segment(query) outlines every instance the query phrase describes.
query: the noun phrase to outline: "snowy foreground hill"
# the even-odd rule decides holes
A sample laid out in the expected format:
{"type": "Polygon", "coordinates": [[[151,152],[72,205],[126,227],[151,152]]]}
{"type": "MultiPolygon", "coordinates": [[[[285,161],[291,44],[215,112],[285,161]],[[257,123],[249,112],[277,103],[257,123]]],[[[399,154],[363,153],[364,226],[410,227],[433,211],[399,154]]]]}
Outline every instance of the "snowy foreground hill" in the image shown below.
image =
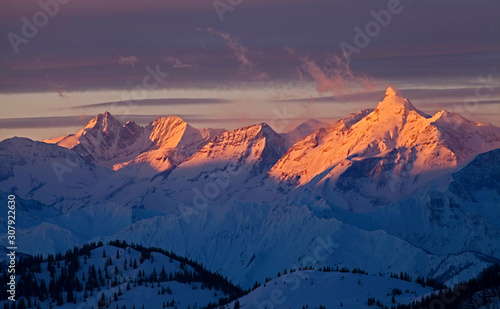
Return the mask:
{"type": "MultiPolygon", "coordinates": [[[[369,275],[357,268],[350,271],[346,268],[339,269],[321,268],[317,270],[307,269],[292,269],[273,279],[268,279],[261,285],[256,284],[251,290],[243,290],[222,276],[206,270],[202,265],[158,248],[148,248],[122,242],[113,242],[108,245],[93,243],[69,250],[64,254],[50,255],[44,258],[40,256],[24,256],[18,262],[16,273],[18,277],[17,284],[16,302],[7,299],[9,295],[7,290],[0,291],[0,306],[7,309],[32,308],[190,308],[196,309],[229,308],[390,308],[396,309],[441,307],[447,304],[451,308],[498,308],[500,292],[500,266],[491,267],[481,273],[479,279],[461,283],[453,288],[436,290],[438,283],[420,278],[415,282],[406,274],[392,274],[390,278],[380,275],[369,275]]],[[[7,273],[0,273],[0,284],[7,286],[9,280],[7,273]]]]}
{"type": "MultiPolygon", "coordinates": [[[[390,87],[374,109],[363,110],[329,125],[310,120],[288,134],[280,134],[264,123],[228,131],[220,129],[195,129],[178,117],[162,117],[143,127],[131,122],[123,124],[108,113],[98,115],[77,133],[39,142],[23,138],[12,138],[0,142],[0,199],[15,193],[17,205],[16,229],[19,252],[32,255],[62,252],[90,241],[113,241],[117,239],[171,251],[203,264],[209,270],[223,275],[246,290],[287,269],[306,267],[357,268],[385,279],[393,273],[406,273],[413,278],[433,278],[449,286],[476,276],[486,267],[500,262],[500,128],[488,124],[471,121],[445,110],[428,116],[390,87]]],[[[1,225],[6,226],[6,213],[1,213],[1,225]]]]}
{"type": "Polygon", "coordinates": [[[370,308],[384,306],[392,306],[400,304],[409,304],[414,300],[418,300],[423,296],[431,294],[433,289],[429,287],[423,287],[418,284],[398,279],[360,274],[336,272],[325,272],[309,270],[298,273],[288,274],[272,280],[254,290],[249,294],[239,299],[242,308],[289,308],[301,308],[307,305],[310,308],[318,308],[322,306],[329,308],[370,308]],[[370,299],[375,299],[375,304],[370,303],[370,299]]]}
{"type": "MultiPolygon", "coordinates": [[[[227,302],[240,296],[243,292],[222,277],[208,272],[199,265],[173,255],[144,248],[135,249],[126,246],[94,245],[71,251],[63,256],[49,256],[48,260],[28,259],[18,265],[17,273],[20,278],[17,285],[17,304],[23,301],[26,307],[45,308],[57,307],[62,308],[151,308],[215,308],[217,304],[227,302]]],[[[2,291],[3,304],[13,304],[7,299],[6,291],[2,291]]],[[[2,276],[2,283],[8,283],[2,276]]]]}

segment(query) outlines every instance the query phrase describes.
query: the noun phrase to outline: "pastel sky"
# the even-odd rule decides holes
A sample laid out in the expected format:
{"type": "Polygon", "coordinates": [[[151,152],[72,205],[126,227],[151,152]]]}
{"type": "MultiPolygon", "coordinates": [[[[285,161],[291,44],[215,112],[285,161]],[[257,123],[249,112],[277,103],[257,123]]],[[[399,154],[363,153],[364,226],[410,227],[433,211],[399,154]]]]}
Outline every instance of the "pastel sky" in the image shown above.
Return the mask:
{"type": "Polygon", "coordinates": [[[230,129],[262,122],[272,122],[276,131],[285,132],[308,118],[333,121],[363,108],[375,108],[388,85],[396,86],[418,108],[431,114],[444,108],[474,120],[500,125],[500,2],[496,0],[328,0],[141,0],[125,1],[103,0],[29,0],[23,1],[1,1],[0,6],[0,28],[3,42],[0,46],[0,140],[14,136],[42,139],[75,132],[96,114],[109,111],[121,121],[134,120],[143,125],[162,115],[178,115],[196,127],[214,127],[230,129]]]}

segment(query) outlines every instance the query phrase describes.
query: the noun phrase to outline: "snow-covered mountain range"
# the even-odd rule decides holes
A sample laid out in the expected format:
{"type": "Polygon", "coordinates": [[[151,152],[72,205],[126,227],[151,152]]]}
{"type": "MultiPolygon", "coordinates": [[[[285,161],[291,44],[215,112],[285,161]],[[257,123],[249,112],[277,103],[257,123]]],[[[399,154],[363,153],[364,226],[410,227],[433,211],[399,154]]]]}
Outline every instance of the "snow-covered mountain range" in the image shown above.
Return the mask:
{"type": "Polygon", "coordinates": [[[0,142],[0,196],[16,194],[20,208],[18,220],[19,250],[29,254],[58,252],[91,240],[121,240],[159,247],[187,256],[220,273],[246,288],[285,269],[308,261],[319,267],[358,267],[372,274],[408,273],[412,276],[434,277],[449,284],[474,276],[487,265],[500,261],[500,128],[488,124],[471,121],[445,110],[428,116],[390,87],[376,108],[360,111],[329,125],[309,120],[290,133],[280,134],[264,123],[229,131],[218,129],[195,129],[176,116],[160,118],[145,127],[129,122],[122,124],[108,113],[98,115],[77,133],[40,142],[22,138],[12,138],[0,142]]]}
{"type": "Polygon", "coordinates": [[[157,119],[144,128],[132,121],[122,124],[109,113],[105,112],[96,116],[83,128],[77,133],[43,141],[47,143],[53,143],[66,148],[72,149],[95,164],[117,170],[123,167],[146,162],[157,171],[163,171],[170,170],[196,152],[211,139],[225,130],[219,129],[195,129],[177,116],[163,117],[157,119]]]}

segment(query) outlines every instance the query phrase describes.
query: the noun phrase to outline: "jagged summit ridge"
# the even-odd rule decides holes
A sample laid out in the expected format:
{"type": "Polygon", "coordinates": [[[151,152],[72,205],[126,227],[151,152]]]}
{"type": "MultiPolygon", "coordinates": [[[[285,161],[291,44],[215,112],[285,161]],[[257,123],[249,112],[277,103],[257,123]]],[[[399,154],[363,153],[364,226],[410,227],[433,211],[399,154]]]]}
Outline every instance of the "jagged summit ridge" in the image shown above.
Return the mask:
{"type": "Polygon", "coordinates": [[[86,158],[99,165],[110,168],[117,169],[137,163],[150,164],[156,171],[163,171],[174,166],[198,150],[212,138],[224,130],[214,129],[194,129],[178,116],[172,116],[160,117],[144,127],[139,125],[132,121],[122,124],[107,111],[96,116],[91,120],[77,133],[49,140],[43,140],[48,143],[54,143],[66,148],[73,149],[86,158]],[[160,163],[173,160],[176,164],[167,164],[167,168],[160,163]],[[164,150],[146,155],[147,152],[160,150],[164,150]],[[178,149],[181,153],[173,151],[167,149],[178,149]],[[170,160],[169,155],[173,156],[177,159],[170,160]]]}
{"type": "Polygon", "coordinates": [[[408,98],[403,97],[397,89],[392,87],[388,87],[386,91],[384,99],[380,102],[378,104],[375,110],[380,113],[387,117],[394,117],[392,116],[401,117],[406,117],[415,113],[425,118],[430,118],[430,116],[414,107],[408,98]]]}
{"type": "Polygon", "coordinates": [[[273,155],[282,155],[286,149],[284,145],[285,143],[284,138],[274,131],[270,126],[264,123],[245,127],[221,133],[196,153],[189,159],[190,164],[203,158],[206,159],[221,161],[225,158],[230,161],[235,158],[243,157],[247,159],[253,158],[258,160],[262,154],[266,154],[268,150],[272,149],[273,155]]]}
{"type": "Polygon", "coordinates": [[[400,109],[404,109],[408,111],[415,110],[415,108],[410,102],[407,98],[402,97],[400,93],[393,87],[389,87],[386,91],[384,99],[378,104],[376,109],[381,110],[392,110],[396,111],[400,109]]]}
{"type": "Polygon", "coordinates": [[[399,96],[400,96],[400,95],[399,91],[395,88],[391,86],[389,86],[386,90],[385,95],[386,99],[388,97],[399,96]]]}
{"type": "Polygon", "coordinates": [[[122,124],[114,117],[107,111],[102,114],[97,115],[84,126],[84,129],[102,129],[102,131],[107,132],[111,129],[114,128],[121,127],[122,124]]]}
{"type": "MultiPolygon", "coordinates": [[[[294,189],[302,186],[313,187],[329,186],[322,192],[336,190],[343,196],[355,188],[362,188],[367,197],[366,205],[390,202],[404,197],[431,180],[462,166],[477,154],[500,147],[500,128],[467,120],[459,115],[443,111],[432,117],[416,109],[408,99],[402,97],[397,90],[391,87],[387,89],[385,98],[380,102],[375,110],[351,116],[329,130],[321,130],[294,144],[268,173],[269,177],[277,182],[288,184],[294,189]],[[389,188],[392,179],[398,179],[398,188],[389,188]],[[351,125],[345,127],[344,122],[351,125]]],[[[336,202],[343,198],[336,196],[336,202]]]]}
{"type": "MultiPolygon", "coordinates": [[[[218,191],[224,189],[225,193],[217,194],[214,198],[224,198],[237,192],[243,192],[245,188],[254,186],[254,182],[263,178],[269,170],[286,151],[286,140],[265,123],[245,127],[221,133],[185,161],[180,164],[169,174],[161,185],[164,191],[163,197],[168,205],[170,200],[174,206],[179,202],[189,204],[193,199],[193,183],[196,183],[196,188],[212,187],[216,183],[222,187],[218,191]]],[[[156,199],[154,193],[151,198],[156,199]]]]}

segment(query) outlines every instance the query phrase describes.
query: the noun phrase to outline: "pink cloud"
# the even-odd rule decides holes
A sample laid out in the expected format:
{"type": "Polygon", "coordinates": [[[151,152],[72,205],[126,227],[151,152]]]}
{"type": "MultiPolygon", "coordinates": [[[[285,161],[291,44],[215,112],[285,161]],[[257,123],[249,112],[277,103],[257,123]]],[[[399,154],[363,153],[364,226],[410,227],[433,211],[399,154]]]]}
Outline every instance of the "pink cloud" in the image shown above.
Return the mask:
{"type": "MultiPolygon", "coordinates": [[[[297,56],[301,63],[299,69],[312,77],[316,84],[316,89],[318,93],[330,93],[334,95],[341,95],[349,91],[350,84],[357,84],[366,90],[374,89],[373,82],[367,76],[359,76],[353,73],[348,62],[347,62],[340,57],[333,55],[326,59],[321,67],[313,60],[294,49],[289,47],[285,47],[284,50],[293,56],[297,56]]],[[[301,80],[303,76],[299,75],[301,80]]]]}

